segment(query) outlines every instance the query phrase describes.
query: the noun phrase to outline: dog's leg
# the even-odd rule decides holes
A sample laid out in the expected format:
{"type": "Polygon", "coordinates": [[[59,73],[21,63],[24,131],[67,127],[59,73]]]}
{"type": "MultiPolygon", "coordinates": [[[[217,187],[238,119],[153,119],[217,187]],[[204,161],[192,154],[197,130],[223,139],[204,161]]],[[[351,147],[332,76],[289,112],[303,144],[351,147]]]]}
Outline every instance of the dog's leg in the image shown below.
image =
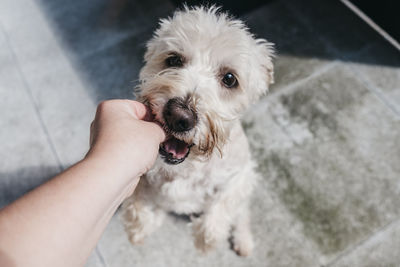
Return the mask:
{"type": "Polygon", "coordinates": [[[162,223],[165,217],[165,211],[157,207],[149,197],[151,194],[149,190],[149,186],[144,178],[142,178],[139,183],[136,189],[134,194],[126,200],[124,202],[122,206],[122,219],[124,223],[125,229],[128,235],[129,239],[132,244],[137,244],[142,242],[145,237],[146,237],[156,230],[162,223]]]}
{"type": "Polygon", "coordinates": [[[239,255],[244,256],[249,255],[253,245],[249,225],[249,214],[247,206],[248,198],[252,189],[252,180],[245,177],[232,180],[231,186],[227,186],[224,191],[217,194],[210,202],[205,209],[203,215],[193,221],[193,232],[195,239],[195,246],[202,251],[205,252],[214,247],[216,243],[222,240],[227,240],[232,226],[234,227],[233,236],[234,244],[233,248],[239,255]]]}
{"type": "Polygon", "coordinates": [[[165,212],[162,210],[156,207],[151,203],[141,201],[133,198],[126,201],[123,205],[123,211],[122,215],[126,232],[127,232],[129,239],[132,244],[142,243],[143,239],[156,230],[161,224],[165,216],[165,212]]]}
{"type": "Polygon", "coordinates": [[[217,193],[207,205],[202,216],[193,222],[193,231],[195,239],[195,244],[197,248],[204,252],[214,247],[217,242],[228,239],[232,227],[232,242],[233,248],[238,255],[243,256],[250,255],[253,245],[253,241],[250,229],[250,224],[248,203],[253,186],[257,179],[257,177],[250,164],[242,168],[242,172],[238,173],[237,176],[232,178],[226,186],[223,191],[217,193]]]}
{"type": "Polygon", "coordinates": [[[230,227],[231,222],[230,215],[227,211],[223,206],[225,204],[221,201],[212,203],[210,207],[205,211],[203,215],[193,221],[193,233],[195,240],[195,246],[204,253],[215,247],[216,243],[220,241],[228,238],[230,227]]]}
{"type": "Polygon", "coordinates": [[[249,256],[251,253],[254,246],[253,240],[250,228],[250,222],[249,209],[247,203],[243,203],[242,207],[238,211],[232,225],[232,237],[231,235],[232,249],[240,256],[249,256]]]}

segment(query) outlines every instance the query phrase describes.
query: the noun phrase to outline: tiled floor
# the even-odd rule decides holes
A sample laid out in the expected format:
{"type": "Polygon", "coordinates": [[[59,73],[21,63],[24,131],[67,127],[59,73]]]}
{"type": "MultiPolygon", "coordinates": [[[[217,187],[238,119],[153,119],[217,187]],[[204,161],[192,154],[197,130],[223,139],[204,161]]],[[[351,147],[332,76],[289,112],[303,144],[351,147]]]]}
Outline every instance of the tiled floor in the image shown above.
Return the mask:
{"type": "MultiPolygon", "coordinates": [[[[274,266],[400,266],[400,98],[400,54],[338,1],[296,0],[276,0],[242,16],[258,36],[276,43],[278,55],[275,61],[276,83],[268,94],[244,116],[243,123],[263,179],[254,196],[252,210],[252,225],[257,244],[253,256],[247,259],[236,257],[227,243],[204,257],[193,248],[188,222],[171,216],[164,225],[141,246],[132,247],[127,240],[118,217],[114,217],[86,266],[274,266]]],[[[88,147],[88,128],[98,101],[110,98],[132,98],[132,89],[141,67],[145,41],[151,36],[159,18],[169,15],[175,8],[168,0],[128,1],[121,9],[118,5],[121,1],[1,0],[0,5],[0,133],[0,207],[81,158],[88,147]]]]}

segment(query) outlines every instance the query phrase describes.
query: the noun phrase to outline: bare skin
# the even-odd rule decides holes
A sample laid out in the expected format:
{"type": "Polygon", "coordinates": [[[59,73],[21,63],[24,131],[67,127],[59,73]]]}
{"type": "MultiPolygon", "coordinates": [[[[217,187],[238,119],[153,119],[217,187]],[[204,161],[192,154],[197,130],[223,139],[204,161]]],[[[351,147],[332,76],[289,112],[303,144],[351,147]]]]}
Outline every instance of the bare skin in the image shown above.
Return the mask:
{"type": "Polygon", "coordinates": [[[0,210],[0,266],[4,267],[25,266],[69,266],[83,266],[111,218],[122,201],[133,193],[141,175],[151,168],[157,156],[159,145],[165,138],[163,130],[156,124],[149,121],[149,114],[145,106],[135,101],[123,100],[110,100],[102,103],[98,106],[95,119],[91,126],[91,147],[85,158],[47,182],[0,210]]]}

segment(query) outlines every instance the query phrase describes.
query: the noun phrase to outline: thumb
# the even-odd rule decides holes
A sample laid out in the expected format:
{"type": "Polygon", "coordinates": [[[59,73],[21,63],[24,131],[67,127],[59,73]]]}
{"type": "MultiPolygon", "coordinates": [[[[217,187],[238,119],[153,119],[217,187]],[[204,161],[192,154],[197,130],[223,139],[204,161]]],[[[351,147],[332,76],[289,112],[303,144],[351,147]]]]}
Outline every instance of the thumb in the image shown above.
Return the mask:
{"type": "Polygon", "coordinates": [[[130,107],[134,114],[135,118],[146,121],[148,124],[152,129],[153,133],[157,136],[160,143],[164,141],[166,137],[165,133],[161,126],[158,122],[154,122],[154,117],[149,107],[139,102],[131,100],[127,100],[127,103],[130,107]]]}
{"type": "Polygon", "coordinates": [[[152,136],[158,137],[157,138],[158,142],[161,143],[166,140],[166,135],[164,130],[162,128],[158,123],[150,122],[145,122],[150,128],[151,133],[152,131],[152,136]]]}
{"type": "Polygon", "coordinates": [[[126,100],[126,102],[129,106],[131,110],[133,113],[134,117],[140,120],[151,121],[153,121],[153,116],[151,112],[150,108],[139,102],[131,100],[126,100]]]}

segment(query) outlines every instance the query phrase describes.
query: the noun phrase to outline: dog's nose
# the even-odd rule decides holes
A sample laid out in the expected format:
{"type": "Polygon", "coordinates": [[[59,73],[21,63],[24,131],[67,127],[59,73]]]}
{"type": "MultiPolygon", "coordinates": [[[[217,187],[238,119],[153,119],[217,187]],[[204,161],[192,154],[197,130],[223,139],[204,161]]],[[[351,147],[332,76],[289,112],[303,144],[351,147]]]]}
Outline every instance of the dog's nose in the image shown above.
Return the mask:
{"type": "Polygon", "coordinates": [[[191,130],[195,126],[197,122],[197,116],[195,112],[191,109],[183,99],[179,98],[172,98],[166,104],[163,112],[163,116],[166,123],[168,127],[172,130],[176,132],[183,132],[191,130]]]}

